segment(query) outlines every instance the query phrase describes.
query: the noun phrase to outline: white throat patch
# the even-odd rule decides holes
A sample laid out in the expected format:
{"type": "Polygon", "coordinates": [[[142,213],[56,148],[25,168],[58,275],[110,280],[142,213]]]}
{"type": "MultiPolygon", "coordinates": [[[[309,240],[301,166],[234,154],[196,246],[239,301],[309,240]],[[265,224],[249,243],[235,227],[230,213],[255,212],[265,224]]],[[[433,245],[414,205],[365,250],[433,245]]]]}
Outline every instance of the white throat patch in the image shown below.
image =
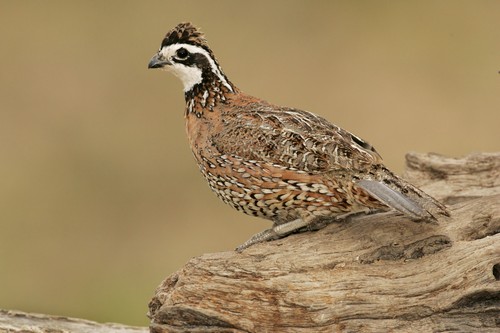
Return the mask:
{"type": "Polygon", "coordinates": [[[184,88],[184,92],[188,92],[197,84],[202,83],[202,71],[197,67],[189,67],[179,64],[174,63],[173,65],[168,66],[164,67],[166,70],[171,72],[180,79],[183,84],[184,88]]]}

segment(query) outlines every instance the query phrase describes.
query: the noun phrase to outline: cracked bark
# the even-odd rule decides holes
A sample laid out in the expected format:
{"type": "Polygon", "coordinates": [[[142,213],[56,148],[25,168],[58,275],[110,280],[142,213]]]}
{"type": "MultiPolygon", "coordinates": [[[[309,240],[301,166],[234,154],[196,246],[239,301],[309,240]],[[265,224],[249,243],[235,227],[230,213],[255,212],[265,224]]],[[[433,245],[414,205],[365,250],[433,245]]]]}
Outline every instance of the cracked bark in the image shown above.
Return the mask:
{"type": "Polygon", "coordinates": [[[465,332],[498,332],[500,328],[500,154],[475,154],[458,160],[433,154],[411,154],[407,155],[406,178],[449,206],[451,216],[434,224],[413,222],[395,213],[356,216],[342,223],[331,223],[316,232],[306,231],[275,241],[253,246],[241,253],[231,252],[207,254],[192,259],[179,271],[166,278],[158,288],[149,306],[152,332],[408,332],[460,331],[465,332]]]}

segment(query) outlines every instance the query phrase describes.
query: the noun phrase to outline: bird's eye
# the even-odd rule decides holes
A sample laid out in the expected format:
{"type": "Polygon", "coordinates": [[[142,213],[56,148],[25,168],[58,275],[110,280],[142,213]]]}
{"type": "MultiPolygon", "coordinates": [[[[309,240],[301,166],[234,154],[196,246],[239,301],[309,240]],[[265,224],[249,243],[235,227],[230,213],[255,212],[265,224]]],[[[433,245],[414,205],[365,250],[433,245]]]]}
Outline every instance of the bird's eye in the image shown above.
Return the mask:
{"type": "Polygon", "coordinates": [[[185,59],[189,56],[189,52],[184,48],[181,48],[177,50],[176,54],[179,59],[185,59]]]}

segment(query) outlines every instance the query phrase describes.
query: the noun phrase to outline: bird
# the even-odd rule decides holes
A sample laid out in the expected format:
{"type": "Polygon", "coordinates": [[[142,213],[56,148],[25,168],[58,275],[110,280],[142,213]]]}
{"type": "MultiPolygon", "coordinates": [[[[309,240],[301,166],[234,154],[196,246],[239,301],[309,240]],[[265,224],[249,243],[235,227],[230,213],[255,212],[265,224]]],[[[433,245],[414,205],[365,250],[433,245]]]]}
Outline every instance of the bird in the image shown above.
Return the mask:
{"type": "Polygon", "coordinates": [[[397,211],[412,220],[436,222],[440,216],[450,216],[445,206],[432,197],[395,174],[384,165],[381,156],[368,142],[313,113],[290,107],[278,106],[243,92],[229,80],[219,64],[203,33],[190,22],[182,22],[166,33],[157,52],[148,63],[148,69],[161,69],[171,72],[182,81],[186,104],[184,117],[189,144],[200,170],[212,191],[225,203],[241,212],[272,221],[272,227],[254,235],[235,250],[242,251],[252,245],[285,237],[306,227],[310,227],[320,219],[329,219],[341,221],[354,214],[366,214],[388,211],[397,211]]]}

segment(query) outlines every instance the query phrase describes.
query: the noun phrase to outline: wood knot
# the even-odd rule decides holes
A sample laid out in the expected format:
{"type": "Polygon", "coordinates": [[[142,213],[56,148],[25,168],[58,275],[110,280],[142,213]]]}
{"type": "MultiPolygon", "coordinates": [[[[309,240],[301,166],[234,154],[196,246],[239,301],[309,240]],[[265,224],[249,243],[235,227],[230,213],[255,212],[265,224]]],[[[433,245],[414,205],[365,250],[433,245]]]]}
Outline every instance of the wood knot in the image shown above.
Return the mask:
{"type": "Polygon", "coordinates": [[[496,281],[500,281],[500,263],[496,263],[498,264],[493,265],[492,271],[493,277],[494,275],[496,281]]]}
{"type": "Polygon", "coordinates": [[[380,247],[369,253],[361,255],[359,261],[364,264],[369,264],[379,260],[398,260],[402,259],[406,260],[417,259],[427,255],[436,253],[451,246],[451,241],[448,236],[440,235],[436,235],[406,245],[402,244],[392,244],[380,247]]]}

